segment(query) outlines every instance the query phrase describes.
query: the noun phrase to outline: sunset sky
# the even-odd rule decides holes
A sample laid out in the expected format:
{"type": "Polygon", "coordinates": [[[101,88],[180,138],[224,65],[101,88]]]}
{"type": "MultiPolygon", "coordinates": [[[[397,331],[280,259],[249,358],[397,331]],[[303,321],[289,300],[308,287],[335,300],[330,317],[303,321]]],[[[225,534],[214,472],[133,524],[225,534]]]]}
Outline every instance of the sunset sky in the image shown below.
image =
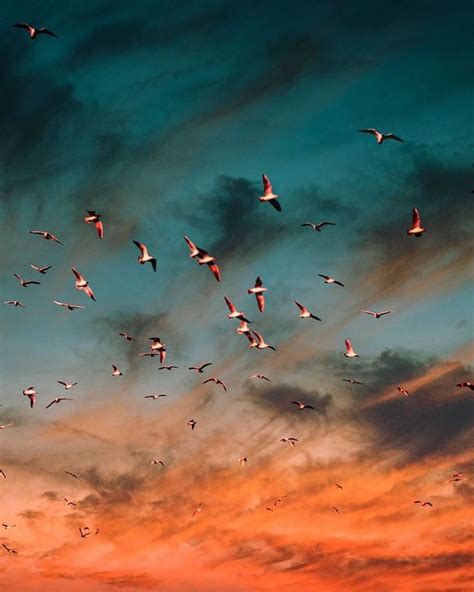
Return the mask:
{"type": "Polygon", "coordinates": [[[1,294],[0,425],[15,424],[0,431],[0,523],[0,542],[18,553],[0,547],[0,591],[321,592],[472,592],[474,584],[474,391],[455,385],[473,379],[473,228],[472,7],[468,1],[352,0],[51,1],[4,0],[0,9],[0,130],[1,294]],[[227,314],[224,296],[230,297],[277,352],[253,350],[227,314]],[[222,272],[222,283],[190,258],[183,234],[216,257],[222,272]],[[159,372],[160,360],[137,355],[148,350],[151,335],[167,343],[167,361],[179,369],[159,372]],[[157,260],[157,272],[138,264],[134,239],[145,243],[157,260]],[[263,173],[269,175],[283,211],[261,202],[263,173]],[[247,290],[259,275],[267,288],[264,314],[247,290]],[[26,22],[53,30],[59,38],[43,35],[31,41],[27,32],[11,25],[26,22]],[[419,209],[426,232],[421,238],[407,236],[413,206],[419,209]],[[101,241],[83,216],[92,209],[102,214],[106,236],[101,241]],[[357,130],[368,127],[398,134],[405,142],[377,141],[357,130]],[[75,289],[72,266],[90,281],[97,303],[75,289]],[[323,320],[299,319],[294,299],[305,305],[323,320]],[[62,246],[28,233],[35,229],[51,231],[63,242],[62,246]],[[33,410],[21,392],[32,384],[39,393],[33,410]],[[316,233],[300,224],[323,220],[336,223],[316,233]],[[344,338],[350,338],[360,358],[345,359],[344,338]],[[87,306],[73,313],[52,304],[54,300],[87,306]],[[361,313],[361,309],[394,311],[378,320],[361,313]],[[224,380],[229,390],[201,382],[212,375],[224,380]],[[12,273],[42,283],[22,288],[12,273]],[[214,363],[201,375],[187,368],[207,361],[214,363]],[[318,274],[332,275],[345,285],[326,285],[318,274]],[[46,275],[38,275],[29,265],[53,266],[46,275]],[[57,395],[75,398],[45,409],[57,395]],[[129,343],[117,335],[123,330],[139,340],[129,343]],[[299,439],[294,448],[280,441],[287,436],[299,439]],[[27,308],[6,306],[7,300],[20,300],[27,308]],[[78,382],[67,392],[56,381],[78,382]],[[299,412],[295,399],[314,406],[299,412]],[[166,393],[167,398],[144,399],[152,393],[166,393]],[[87,526],[91,534],[82,539],[78,530],[87,526]],[[124,374],[112,378],[112,363],[124,374]],[[271,382],[249,378],[263,373],[271,382]]]}

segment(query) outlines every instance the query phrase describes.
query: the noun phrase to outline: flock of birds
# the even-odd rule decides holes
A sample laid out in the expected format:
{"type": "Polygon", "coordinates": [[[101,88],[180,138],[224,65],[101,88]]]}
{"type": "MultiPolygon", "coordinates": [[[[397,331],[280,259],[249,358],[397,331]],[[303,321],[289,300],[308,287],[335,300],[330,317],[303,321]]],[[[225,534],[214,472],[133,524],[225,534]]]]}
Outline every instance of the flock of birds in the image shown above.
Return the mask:
{"type": "MultiPolygon", "coordinates": [[[[238,310],[230,298],[226,296],[225,302],[229,310],[228,319],[238,321],[237,333],[246,337],[249,342],[249,348],[261,350],[277,350],[273,345],[268,344],[262,334],[248,327],[252,324],[243,311],[238,310]]],[[[189,250],[189,256],[200,266],[207,266],[217,281],[221,282],[221,271],[215,257],[194,243],[188,236],[184,236],[184,240],[189,250]]],[[[175,365],[165,365],[167,346],[159,337],[149,337],[149,350],[138,354],[143,357],[159,357],[160,365],[159,370],[173,371],[179,367],[175,365]]],[[[279,195],[275,194],[268,176],[264,174],[262,178],[263,182],[263,195],[257,198],[263,203],[267,202],[278,212],[282,211],[279,195]]],[[[268,290],[263,284],[262,278],[258,275],[254,285],[248,288],[248,294],[255,296],[257,307],[260,313],[265,312],[265,294],[268,290]]],[[[75,287],[93,301],[97,301],[94,292],[88,281],[76,268],[72,267],[75,287]]],[[[149,263],[153,271],[157,272],[157,258],[151,255],[145,243],[134,240],[133,244],[139,249],[138,264],[143,265],[149,263]]],[[[85,223],[94,225],[99,239],[104,239],[104,226],[101,213],[88,209],[84,218],[85,223]]],[[[411,225],[407,230],[408,236],[421,237],[426,230],[422,224],[420,213],[417,208],[413,208],[411,225]]],[[[32,41],[39,35],[58,36],[47,28],[37,28],[27,23],[18,23],[13,26],[27,31],[32,41]]],[[[367,128],[358,131],[373,135],[380,146],[388,139],[404,143],[401,138],[392,133],[383,133],[374,128],[367,128]]],[[[321,322],[322,319],[300,302],[294,301],[299,313],[299,319],[310,319],[321,322]]],[[[46,230],[29,230],[31,234],[62,246],[63,244],[56,235],[46,230]]],[[[34,408],[37,402],[37,388],[31,385],[22,390],[22,395],[28,398],[30,407],[34,408]]],[[[335,226],[335,222],[324,220],[317,223],[306,222],[301,225],[320,233],[326,226],[335,226]]],[[[216,376],[209,376],[201,384],[213,383],[227,393],[228,389],[225,381],[216,376]]],[[[350,339],[346,338],[344,356],[349,359],[359,357],[350,339]]],[[[19,273],[12,273],[22,288],[41,284],[37,280],[24,279],[19,273]]],[[[53,300],[54,304],[69,311],[85,309],[85,305],[69,303],[53,300]]],[[[208,361],[198,365],[192,365],[187,368],[199,375],[203,374],[213,363],[208,361]]],[[[362,310],[361,312],[377,319],[392,314],[391,310],[380,311],[362,310]]],[[[51,265],[40,266],[35,264],[30,264],[31,269],[43,277],[52,269],[51,265]]],[[[57,396],[46,405],[46,409],[65,401],[73,401],[73,396],[57,396]]],[[[326,284],[344,287],[342,282],[328,275],[318,274],[326,284]]],[[[296,400],[290,403],[296,406],[298,411],[314,410],[313,406],[304,402],[296,400]]],[[[281,438],[280,442],[295,448],[299,438],[291,436],[281,438]]],[[[59,380],[57,382],[69,393],[78,383],[59,380]]],[[[80,538],[84,539],[93,534],[89,526],[79,527],[80,538]]],[[[19,299],[5,300],[5,304],[19,308],[26,308],[19,299]]],[[[130,343],[138,340],[133,336],[122,330],[118,335],[130,343]]],[[[458,482],[464,479],[463,472],[453,473],[448,482],[458,482]]],[[[286,496],[279,496],[267,510],[273,512],[286,496]]],[[[261,373],[251,375],[252,379],[271,382],[270,378],[261,373]]],[[[424,507],[434,507],[430,500],[415,500],[414,503],[424,507]]],[[[123,373],[115,363],[112,367],[112,377],[121,377],[123,373]]],[[[146,395],[144,399],[155,400],[168,396],[163,393],[146,395]]],[[[467,381],[457,383],[458,387],[474,390],[474,384],[467,381]]],[[[345,378],[342,380],[352,385],[362,385],[363,383],[353,378],[345,378]]],[[[401,385],[396,388],[401,395],[407,397],[411,394],[401,385]]],[[[17,554],[16,550],[6,544],[1,544],[7,553],[17,554]]],[[[196,427],[197,421],[191,418],[187,423],[192,432],[196,427]]],[[[204,507],[202,501],[193,512],[192,517],[200,513],[204,507]]],[[[249,458],[245,456],[238,459],[241,468],[247,464],[249,458]]],[[[165,463],[159,459],[153,459],[150,464],[165,467],[165,463]]],[[[76,502],[63,496],[66,506],[77,506],[76,502]]],[[[63,471],[71,478],[79,480],[79,476],[70,471],[63,471]]],[[[13,427],[14,423],[0,424],[0,430],[13,427]]],[[[6,530],[16,526],[3,523],[2,527],[6,530]]],[[[0,468],[0,477],[7,479],[5,471],[0,468]]],[[[332,506],[332,510],[339,515],[340,511],[336,506],[332,506]]],[[[336,488],[343,489],[341,484],[335,483],[336,488]]],[[[94,534],[98,535],[101,530],[95,529],[94,534]]]]}

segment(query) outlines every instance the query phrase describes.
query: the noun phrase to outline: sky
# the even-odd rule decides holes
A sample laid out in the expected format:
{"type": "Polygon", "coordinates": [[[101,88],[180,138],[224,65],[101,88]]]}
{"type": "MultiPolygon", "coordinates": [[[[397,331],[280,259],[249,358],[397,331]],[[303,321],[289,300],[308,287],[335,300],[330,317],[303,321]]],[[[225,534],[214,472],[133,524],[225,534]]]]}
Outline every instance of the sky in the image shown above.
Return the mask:
{"type": "Polygon", "coordinates": [[[1,304],[0,425],[15,424],[0,431],[0,524],[0,542],[18,553],[0,552],[0,591],[29,591],[304,592],[466,592],[473,587],[474,392],[455,386],[473,378],[472,103],[472,8],[468,2],[352,1],[108,1],[3,1],[1,8],[0,129],[0,299],[22,301],[24,309],[1,304]],[[227,295],[277,351],[252,349],[227,316],[227,295]],[[221,283],[189,257],[184,234],[216,258],[222,273],[221,283]],[[159,370],[159,358],[142,357],[152,336],[161,336],[174,371],[159,370]],[[269,176],[282,207],[281,213],[261,201],[263,172],[269,176]],[[157,271],[138,263],[134,240],[144,242],[157,260],[157,271]],[[73,266],[91,282],[96,302],[74,288],[73,266]],[[103,241],[83,219],[88,209],[101,213],[105,231],[103,241]],[[263,314],[248,290],[260,275],[267,290],[263,314]],[[30,40],[26,31],[10,26],[24,21],[57,32],[30,40]],[[419,208],[425,232],[421,238],[407,236],[413,207],[419,208]],[[404,142],[377,140],[357,130],[372,127],[397,134],[404,142]],[[295,300],[304,304],[323,321],[299,318],[295,300]],[[53,232],[62,246],[28,233],[37,229],[53,232]],[[22,390],[35,385],[38,401],[32,410],[22,390]],[[323,220],[336,223],[317,232],[300,224],[323,220]],[[349,338],[360,357],[345,359],[344,338],[349,338]],[[87,307],[72,312],[54,305],[53,299],[87,307]],[[42,284],[21,288],[13,273],[42,284]],[[335,276],[344,286],[326,285],[318,274],[335,276]],[[209,361],[213,364],[200,375],[187,367],[209,361]],[[228,391],[203,380],[212,376],[225,380],[228,391]],[[393,311],[377,320],[361,309],[393,311]],[[57,396],[72,396],[73,400],[45,408],[57,396]],[[66,393],[57,380],[79,383],[66,393]],[[53,266],[44,276],[29,265],[53,266]],[[138,341],[126,342],[118,333],[129,332],[138,341]],[[298,411],[295,399],[315,408],[298,411]],[[294,448],[280,439],[298,438],[294,448]],[[112,363],[124,374],[113,378],[112,363]],[[250,377],[263,373],[271,382],[250,377]],[[144,399],[155,392],[168,397],[144,399]]]}

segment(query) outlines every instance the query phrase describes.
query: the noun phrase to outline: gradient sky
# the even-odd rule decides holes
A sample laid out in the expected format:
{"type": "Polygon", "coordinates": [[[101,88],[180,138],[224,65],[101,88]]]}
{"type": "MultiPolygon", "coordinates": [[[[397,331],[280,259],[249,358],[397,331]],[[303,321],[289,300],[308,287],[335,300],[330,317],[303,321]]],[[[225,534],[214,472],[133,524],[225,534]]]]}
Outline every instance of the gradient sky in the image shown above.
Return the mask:
{"type": "Polygon", "coordinates": [[[1,300],[20,299],[25,310],[1,305],[0,424],[16,423],[0,433],[0,521],[17,527],[0,531],[0,542],[16,549],[19,555],[0,553],[0,592],[130,590],[248,592],[466,592],[472,590],[474,547],[472,512],[474,499],[473,392],[455,385],[472,378],[473,349],[472,234],[472,8],[468,2],[388,1],[150,1],[3,1],[1,9],[0,130],[1,300]],[[252,351],[227,315],[224,296],[229,296],[278,351],[252,351]],[[222,271],[222,284],[189,258],[184,233],[217,258],[222,271]],[[173,372],[158,371],[158,360],[138,357],[154,334],[167,342],[168,362],[180,366],[173,372]],[[282,204],[282,214],[259,202],[262,172],[268,173],[282,204]],[[43,36],[34,41],[10,24],[25,21],[57,31],[59,38],[43,36]],[[266,311],[262,315],[247,290],[260,274],[268,290],[266,311]],[[158,261],[157,273],[138,263],[133,239],[145,242],[158,261]],[[356,131],[365,126],[394,132],[406,141],[377,145],[374,138],[356,131]],[[61,390],[56,380],[78,381],[73,401],[44,408],[61,390]],[[74,288],[73,265],[87,277],[96,293],[96,304],[74,288]],[[101,212],[106,230],[103,242],[83,220],[87,208],[101,212]],[[420,240],[406,235],[416,205],[428,230],[420,240]],[[324,322],[299,320],[293,299],[306,303],[324,322]],[[27,233],[31,229],[49,229],[65,243],[62,247],[27,233]],[[330,219],[337,224],[316,234],[300,223],[330,219]],[[38,387],[38,404],[32,411],[21,391],[29,385],[38,387]],[[344,356],[344,337],[351,338],[361,358],[349,361],[344,356]],[[87,305],[85,310],[68,312],[52,304],[53,299],[87,305]],[[226,381],[230,392],[200,382],[213,373],[226,381]],[[186,367],[208,360],[214,363],[205,376],[192,373],[186,367]],[[392,314],[376,321],[359,311],[393,309],[392,314]],[[324,285],[318,272],[339,278],[346,287],[324,285]],[[21,289],[13,272],[42,284],[21,289]],[[54,265],[46,276],[37,276],[29,264],[54,265]],[[299,398],[316,408],[301,413],[290,402],[299,398]],[[78,529],[87,525],[101,532],[81,540],[78,529]],[[271,384],[249,379],[257,371],[271,378],[271,384]],[[294,449],[279,440],[290,435],[300,440],[294,449]],[[144,395],[166,392],[168,398],[150,402],[144,395]],[[117,335],[123,330],[139,341],[129,344],[117,335]],[[124,371],[121,378],[111,377],[112,362],[124,371]],[[433,509],[412,504],[416,499],[432,501],[433,509]],[[454,472],[464,472],[464,481],[448,482],[454,472]],[[342,378],[359,378],[363,387],[342,382],[342,378]],[[192,417],[199,423],[193,433],[185,423],[192,417]],[[398,384],[410,390],[408,399],[397,392],[398,384]],[[62,496],[77,501],[77,507],[67,507],[62,496]],[[148,464],[162,458],[165,468],[148,464]]]}

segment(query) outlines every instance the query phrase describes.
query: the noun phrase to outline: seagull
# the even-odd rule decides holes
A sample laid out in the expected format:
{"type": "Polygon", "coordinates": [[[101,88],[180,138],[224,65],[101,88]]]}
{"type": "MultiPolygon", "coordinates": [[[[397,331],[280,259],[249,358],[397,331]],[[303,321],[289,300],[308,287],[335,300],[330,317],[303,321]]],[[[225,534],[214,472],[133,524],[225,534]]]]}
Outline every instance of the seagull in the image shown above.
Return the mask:
{"type": "Polygon", "coordinates": [[[5,301],[4,303],[9,305],[13,305],[15,307],[21,307],[26,308],[26,306],[19,301],[15,300],[8,300],[10,301],[5,301]]]}
{"type": "Polygon", "coordinates": [[[321,232],[321,228],[327,225],[336,225],[335,223],[327,221],[322,221],[316,224],[307,222],[300,225],[303,227],[312,227],[314,231],[321,232]]]}
{"type": "Polygon", "coordinates": [[[35,404],[36,400],[37,392],[35,387],[34,386],[30,386],[23,390],[23,395],[28,397],[30,401],[30,407],[33,408],[35,404]]]}
{"type": "Polygon", "coordinates": [[[249,331],[249,332],[242,333],[246,336],[250,343],[249,347],[251,348],[255,348],[258,346],[258,342],[255,338],[253,333],[249,331]]]}
{"type": "Polygon", "coordinates": [[[82,309],[86,308],[85,307],[84,305],[78,305],[60,302],[61,301],[54,301],[52,302],[58,305],[65,308],[69,310],[70,311],[82,309]]]}
{"type": "Polygon", "coordinates": [[[268,507],[265,508],[265,509],[271,512],[275,512],[274,511],[272,508],[268,507]]]}
{"type": "Polygon", "coordinates": [[[227,392],[227,388],[225,384],[222,380],[215,377],[211,377],[207,379],[201,384],[207,384],[205,383],[211,382],[215,383],[217,385],[221,385],[225,392],[227,392]]]}
{"type": "Polygon", "coordinates": [[[400,138],[392,133],[386,133],[388,132],[383,133],[379,132],[376,128],[369,128],[365,129],[362,129],[358,132],[367,133],[374,135],[376,139],[378,144],[381,145],[384,141],[389,139],[398,141],[402,143],[405,142],[400,138]]]}
{"type": "Polygon", "coordinates": [[[202,510],[202,502],[200,502],[198,508],[194,510],[193,515],[192,513],[193,518],[198,512],[199,514],[202,510]]]}
{"type": "Polygon", "coordinates": [[[152,394],[154,395],[148,395],[143,397],[146,399],[150,399],[157,400],[159,398],[168,396],[165,394],[152,394]]]}
{"type": "Polygon", "coordinates": [[[264,195],[258,198],[260,202],[268,201],[276,210],[281,212],[282,210],[280,203],[277,200],[279,196],[273,193],[272,186],[267,176],[264,174],[262,175],[264,190],[264,195]]]}
{"type": "Polygon", "coordinates": [[[335,484],[339,489],[343,489],[343,486],[338,483],[335,483],[335,484]]]}
{"type": "Polygon", "coordinates": [[[2,523],[2,527],[5,529],[8,529],[16,527],[16,525],[11,525],[4,523],[2,523]]]}
{"type": "Polygon", "coordinates": [[[287,443],[291,445],[293,447],[295,447],[295,443],[299,441],[297,438],[291,437],[286,437],[281,439],[280,438],[280,442],[287,443]]]}
{"type": "Polygon", "coordinates": [[[138,341],[135,338],[128,334],[124,332],[120,332],[119,335],[120,336],[124,337],[124,339],[130,342],[133,341],[138,341]]]}
{"type": "Polygon", "coordinates": [[[243,457],[242,457],[238,459],[241,467],[244,467],[245,463],[249,462],[248,461],[247,457],[245,456],[243,457]]]}
{"type": "Polygon", "coordinates": [[[170,371],[179,367],[175,365],[166,365],[164,366],[159,366],[161,367],[157,370],[166,370],[170,371]]]}
{"type": "Polygon", "coordinates": [[[321,319],[312,313],[304,306],[298,302],[294,301],[296,305],[300,310],[301,311],[299,317],[302,319],[311,318],[318,321],[321,321],[321,319]]]}
{"type": "Polygon", "coordinates": [[[31,280],[24,280],[22,277],[15,273],[12,274],[18,279],[18,280],[21,286],[26,288],[28,285],[33,284],[40,285],[40,282],[31,280]]]}
{"type": "Polygon", "coordinates": [[[218,282],[222,281],[221,280],[221,274],[219,266],[218,266],[215,258],[207,253],[208,252],[202,249],[199,249],[199,254],[197,260],[199,265],[207,265],[211,271],[218,282]]]}
{"type": "Polygon", "coordinates": [[[281,501],[287,497],[288,497],[288,495],[284,495],[284,496],[277,497],[274,501],[273,505],[276,507],[281,501]]]}
{"type": "Polygon", "coordinates": [[[113,369],[112,376],[116,377],[117,376],[122,376],[122,373],[118,367],[114,365],[112,365],[113,369]]]}
{"type": "Polygon", "coordinates": [[[6,424],[0,425],[0,430],[3,430],[9,427],[11,427],[15,425],[14,423],[10,423],[6,424]]]}
{"type": "Polygon", "coordinates": [[[200,249],[192,242],[190,238],[185,235],[184,234],[184,239],[188,246],[190,250],[190,256],[191,258],[195,258],[199,255],[200,251],[200,249]]]}
{"type": "Polygon", "coordinates": [[[2,477],[6,479],[7,478],[5,473],[3,469],[0,469],[0,474],[2,477]]]}
{"type": "Polygon", "coordinates": [[[257,344],[255,347],[258,349],[270,349],[276,352],[276,348],[266,343],[262,335],[254,331],[253,330],[253,334],[257,339],[257,344]]]}
{"type": "Polygon", "coordinates": [[[330,508],[334,511],[334,512],[339,514],[340,513],[338,508],[334,506],[330,508]]]}
{"type": "Polygon", "coordinates": [[[267,291],[267,288],[263,287],[263,281],[259,275],[256,279],[254,288],[248,288],[248,294],[254,294],[256,297],[258,308],[260,312],[264,312],[265,306],[265,301],[264,292],[267,291]]]}
{"type": "Polygon", "coordinates": [[[73,266],[72,271],[76,278],[75,287],[79,290],[83,290],[86,295],[94,301],[96,301],[94,294],[88,282],[73,266]]]}
{"type": "Polygon", "coordinates": [[[100,531],[100,530],[98,527],[95,531],[94,535],[98,535],[100,531]]]}
{"type": "Polygon", "coordinates": [[[407,231],[407,235],[412,236],[421,237],[422,233],[427,230],[421,226],[421,217],[419,212],[417,208],[413,208],[412,213],[412,223],[411,227],[407,231]]]}
{"type": "Polygon", "coordinates": [[[68,498],[63,497],[63,499],[69,507],[70,506],[77,506],[77,503],[73,501],[66,499],[68,498]]]}
{"type": "Polygon", "coordinates": [[[271,382],[271,380],[262,374],[255,374],[251,376],[251,378],[264,380],[270,382],[271,382]]]}
{"type": "Polygon", "coordinates": [[[454,473],[450,479],[449,478],[448,482],[457,482],[462,481],[464,480],[464,476],[462,472],[457,472],[459,473],[454,473]]]}
{"type": "Polygon", "coordinates": [[[137,241],[133,240],[133,242],[139,249],[141,253],[138,258],[138,262],[143,265],[147,262],[150,262],[155,273],[156,271],[157,263],[156,258],[151,256],[148,252],[147,247],[143,244],[137,241]]]}
{"type": "Polygon", "coordinates": [[[378,319],[383,316],[389,314],[393,312],[391,310],[387,310],[380,312],[374,312],[367,310],[361,310],[361,312],[362,312],[373,317],[373,318],[378,319]]]}
{"type": "Polygon", "coordinates": [[[91,534],[88,527],[84,527],[84,529],[80,528],[79,529],[80,534],[81,538],[85,538],[89,535],[91,534]]]}
{"type": "Polygon", "coordinates": [[[474,385],[472,382],[466,381],[464,382],[458,383],[456,386],[460,388],[469,388],[470,390],[474,390],[474,385]]]}
{"type": "Polygon", "coordinates": [[[7,545],[2,543],[2,545],[8,553],[17,554],[18,554],[16,550],[12,548],[7,546],[7,545]]]}
{"type": "Polygon", "coordinates": [[[433,507],[433,504],[431,502],[427,501],[424,502],[420,500],[417,500],[413,502],[416,504],[420,504],[422,507],[427,506],[433,507]]]}
{"type": "Polygon", "coordinates": [[[31,39],[34,40],[38,34],[46,34],[50,36],[57,37],[55,33],[43,27],[41,28],[36,28],[27,23],[18,23],[11,26],[27,30],[31,39]]]}
{"type": "Polygon", "coordinates": [[[190,419],[187,423],[191,428],[192,432],[197,424],[197,423],[194,419],[190,419]]]}
{"type": "Polygon", "coordinates": [[[74,387],[74,386],[78,384],[77,382],[69,383],[61,381],[58,380],[57,382],[62,385],[64,386],[65,390],[69,390],[74,387]]]}
{"type": "Polygon", "coordinates": [[[359,357],[359,355],[354,351],[351,343],[349,339],[346,338],[345,340],[346,352],[344,355],[345,357],[350,358],[359,357]]]}
{"type": "Polygon", "coordinates": [[[344,287],[344,284],[343,284],[339,281],[329,276],[321,274],[318,274],[319,277],[324,278],[324,283],[329,284],[336,284],[342,287],[344,287]]]}
{"type": "Polygon", "coordinates": [[[400,386],[397,386],[397,390],[403,395],[407,397],[409,396],[409,392],[404,388],[400,386]]]}
{"type": "Polygon", "coordinates": [[[203,364],[202,364],[199,366],[192,366],[187,369],[191,370],[195,370],[198,373],[203,373],[203,371],[204,369],[212,364],[211,362],[207,362],[203,364]]]}
{"type": "Polygon", "coordinates": [[[238,311],[232,302],[229,298],[225,296],[224,298],[227,305],[231,313],[227,314],[227,318],[232,319],[238,319],[245,322],[250,323],[250,321],[245,317],[243,312],[238,311]]]}
{"type": "Polygon", "coordinates": [[[56,236],[49,232],[48,231],[32,230],[33,231],[29,231],[29,233],[37,235],[41,235],[45,240],[51,240],[61,245],[63,244],[56,236]]]}
{"type": "Polygon", "coordinates": [[[79,480],[79,477],[75,474],[71,472],[67,471],[63,471],[66,472],[64,473],[72,477],[77,480],[79,480]]]}
{"type": "Polygon", "coordinates": [[[314,411],[314,407],[310,405],[305,404],[299,401],[291,401],[291,403],[297,405],[299,409],[299,410],[308,409],[313,409],[314,411]]]}
{"type": "Polygon", "coordinates": [[[69,400],[73,400],[73,398],[67,397],[57,397],[49,403],[46,407],[46,409],[50,407],[54,404],[57,404],[63,401],[69,400]]]}
{"type": "Polygon", "coordinates": [[[158,352],[160,357],[160,362],[162,365],[165,361],[167,353],[166,346],[166,344],[161,342],[160,338],[158,337],[150,337],[149,340],[151,341],[150,346],[151,351],[154,352],[158,352]]]}
{"type": "Polygon", "coordinates": [[[250,331],[250,329],[248,326],[248,322],[246,321],[240,321],[239,327],[237,327],[236,332],[240,335],[251,332],[250,331]]]}
{"type": "Polygon", "coordinates": [[[94,210],[87,210],[87,214],[84,219],[87,224],[94,223],[98,235],[100,239],[103,239],[104,233],[103,224],[101,220],[101,214],[97,214],[94,210]]]}
{"type": "Polygon", "coordinates": [[[362,385],[365,384],[361,382],[353,379],[341,379],[344,381],[349,383],[353,385],[362,385]]]}
{"type": "Polygon", "coordinates": [[[45,275],[49,269],[50,270],[52,267],[52,265],[46,266],[41,267],[34,264],[30,264],[30,267],[34,270],[43,275],[45,275]]]}
{"type": "Polygon", "coordinates": [[[159,460],[156,460],[156,459],[152,461],[151,460],[150,465],[154,465],[159,464],[163,466],[163,467],[165,466],[163,461],[159,460]]]}

